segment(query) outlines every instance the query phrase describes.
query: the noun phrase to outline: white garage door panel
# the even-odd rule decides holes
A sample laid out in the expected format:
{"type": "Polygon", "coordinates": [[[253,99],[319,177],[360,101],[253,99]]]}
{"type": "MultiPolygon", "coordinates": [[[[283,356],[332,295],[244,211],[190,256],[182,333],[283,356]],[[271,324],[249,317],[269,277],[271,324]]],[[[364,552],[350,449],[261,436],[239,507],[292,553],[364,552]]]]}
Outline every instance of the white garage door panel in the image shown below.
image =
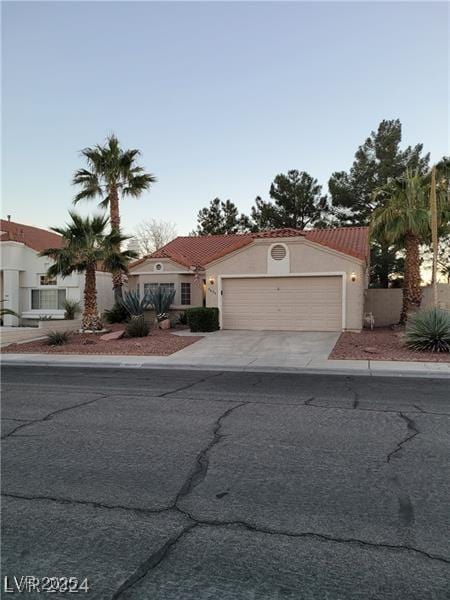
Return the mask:
{"type": "Polygon", "coordinates": [[[256,278],[224,278],[222,282],[222,325],[224,329],[339,331],[342,327],[342,278],[334,275],[325,277],[278,277],[256,278]]]}

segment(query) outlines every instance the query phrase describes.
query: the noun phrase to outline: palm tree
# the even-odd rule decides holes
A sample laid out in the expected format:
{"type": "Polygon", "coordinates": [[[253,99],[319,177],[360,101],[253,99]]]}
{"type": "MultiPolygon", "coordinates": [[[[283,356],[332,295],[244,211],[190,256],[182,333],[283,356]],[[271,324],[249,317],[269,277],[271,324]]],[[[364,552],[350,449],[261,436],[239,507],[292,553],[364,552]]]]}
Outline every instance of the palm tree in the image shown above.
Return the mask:
{"type": "MultiPolygon", "coordinates": [[[[120,229],[119,195],[137,197],[141,196],[156,180],[155,176],[144,171],[143,167],[137,165],[136,160],[140,153],[138,149],[123,150],[116,136],[110,135],[103,146],[99,145],[83,149],[81,153],[86,159],[88,168],[76,170],[73,179],[73,184],[81,187],[81,191],[77,193],[74,199],[74,205],[82,200],[89,200],[100,197],[99,207],[110,209],[110,223],[112,229],[120,229]]],[[[120,273],[116,273],[113,277],[113,287],[116,301],[121,299],[123,281],[120,273]]]]}
{"type": "Polygon", "coordinates": [[[119,229],[112,229],[109,233],[107,227],[109,220],[107,216],[101,215],[84,218],[74,212],[70,212],[71,221],[64,227],[51,229],[62,236],[63,244],[62,248],[49,248],[41,252],[40,256],[50,257],[54,262],[48,270],[48,275],[52,277],[59,275],[66,277],[74,272],[85,273],[84,304],[82,319],[82,328],[89,330],[98,330],[103,327],[97,311],[96,270],[98,265],[102,264],[103,268],[115,274],[126,273],[129,260],[137,257],[136,253],[130,250],[120,251],[120,244],[129,238],[122,235],[119,229]]]}
{"type": "MultiPolygon", "coordinates": [[[[2,307],[0,307],[0,318],[2,318],[4,316],[9,315],[14,316],[18,318],[20,317],[16,312],[10,309],[2,307]]],[[[4,303],[7,300],[0,300],[0,304],[4,303]]]]}
{"type": "Polygon", "coordinates": [[[407,320],[409,311],[414,307],[419,308],[421,303],[420,246],[430,234],[430,217],[428,201],[428,187],[426,179],[416,171],[407,170],[403,177],[390,183],[376,193],[385,196],[385,202],[373,214],[371,224],[371,232],[373,236],[381,235],[392,244],[405,248],[405,261],[402,310],[400,317],[400,324],[404,324],[407,320]]]}

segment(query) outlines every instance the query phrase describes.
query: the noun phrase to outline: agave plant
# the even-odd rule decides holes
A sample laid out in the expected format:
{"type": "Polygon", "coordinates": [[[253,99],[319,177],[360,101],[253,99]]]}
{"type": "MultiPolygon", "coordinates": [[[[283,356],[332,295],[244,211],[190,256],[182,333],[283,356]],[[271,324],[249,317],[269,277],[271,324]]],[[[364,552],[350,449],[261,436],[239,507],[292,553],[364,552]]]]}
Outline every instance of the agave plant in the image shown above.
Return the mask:
{"type": "Polygon", "coordinates": [[[444,310],[439,308],[431,308],[426,310],[416,313],[410,317],[406,331],[406,345],[413,350],[435,352],[450,352],[450,312],[444,310]]]}
{"type": "Polygon", "coordinates": [[[63,307],[65,311],[64,316],[65,320],[74,320],[77,314],[81,312],[81,306],[79,302],[67,299],[63,302],[63,307]]]}
{"type": "Polygon", "coordinates": [[[168,318],[168,312],[170,307],[173,303],[175,295],[175,289],[168,289],[160,285],[155,289],[151,289],[147,292],[146,297],[151,307],[155,310],[157,319],[159,321],[163,320],[168,318]]]}
{"type": "Polygon", "coordinates": [[[142,300],[136,291],[133,290],[126,293],[119,303],[127,312],[130,317],[135,317],[139,316],[144,315],[144,311],[150,309],[150,303],[146,295],[142,300]]]}

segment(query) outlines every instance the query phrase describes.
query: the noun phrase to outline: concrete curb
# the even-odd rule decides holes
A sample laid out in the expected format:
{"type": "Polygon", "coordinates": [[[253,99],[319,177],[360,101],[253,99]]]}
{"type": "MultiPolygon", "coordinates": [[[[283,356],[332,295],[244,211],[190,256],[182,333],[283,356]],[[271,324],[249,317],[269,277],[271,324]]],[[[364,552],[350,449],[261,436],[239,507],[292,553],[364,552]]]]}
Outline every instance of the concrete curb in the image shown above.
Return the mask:
{"type": "Polygon", "coordinates": [[[394,362],[387,368],[371,368],[370,363],[368,367],[346,367],[339,365],[335,365],[316,367],[297,367],[257,366],[203,365],[184,363],[168,363],[148,362],[148,357],[143,356],[141,361],[139,356],[129,357],[123,357],[115,354],[116,360],[111,360],[111,357],[103,355],[94,355],[97,361],[80,360],[78,357],[67,355],[45,359],[41,356],[31,359],[22,354],[7,356],[3,355],[1,359],[1,366],[16,366],[57,367],[121,369],[149,369],[172,370],[221,371],[238,372],[275,373],[321,375],[326,375],[330,374],[352,376],[387,377],[450,379],[450,364],[442,363],[430,363],[430,366],[439,365],[445,365],[441,370],[425,367],[419,368],[412,364],[406,368],[396,368],[394,362]]]}

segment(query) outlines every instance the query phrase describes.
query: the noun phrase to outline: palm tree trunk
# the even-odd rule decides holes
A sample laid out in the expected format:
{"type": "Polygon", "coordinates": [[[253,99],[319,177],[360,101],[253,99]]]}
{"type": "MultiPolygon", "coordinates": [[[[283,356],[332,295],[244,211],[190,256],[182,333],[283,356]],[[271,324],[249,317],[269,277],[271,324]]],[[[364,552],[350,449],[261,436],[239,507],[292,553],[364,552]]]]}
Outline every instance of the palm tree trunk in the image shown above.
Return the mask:
{"type": "MultiPolygon", "coordinates": [[[[119,199],[117,187],[113,185],[109,189],[110,209],[110,221],[112,229],[120,229],[119,199]]],[[[113,288],[115,302],[118,303],[123,297],[122,288],[123,284],[122,273],[118,272],[112,274],[113,288]]]]}
{"type": "Polygon", "coordinates": [[[406,251],[405,262],[405,270],[403,288],[403,302],[400,320],[400,324],[405,324],[408,318],[408,313],[412,309],[420,307],[422,295],[420,284],[421,280],[420,271],[420,242],[419,237],[411,232],[407,232],[405,240],[405,247],[406,251]]]}
{"type": "Polygon", "coordinates": [[[97,302],[96,281],[95,264],[90,264],[87,268],[85,274],[84,301],[84,307],[82,321],[82,329],[89,330],[100,330],[102,326],[97,310],[97,302]]]}

